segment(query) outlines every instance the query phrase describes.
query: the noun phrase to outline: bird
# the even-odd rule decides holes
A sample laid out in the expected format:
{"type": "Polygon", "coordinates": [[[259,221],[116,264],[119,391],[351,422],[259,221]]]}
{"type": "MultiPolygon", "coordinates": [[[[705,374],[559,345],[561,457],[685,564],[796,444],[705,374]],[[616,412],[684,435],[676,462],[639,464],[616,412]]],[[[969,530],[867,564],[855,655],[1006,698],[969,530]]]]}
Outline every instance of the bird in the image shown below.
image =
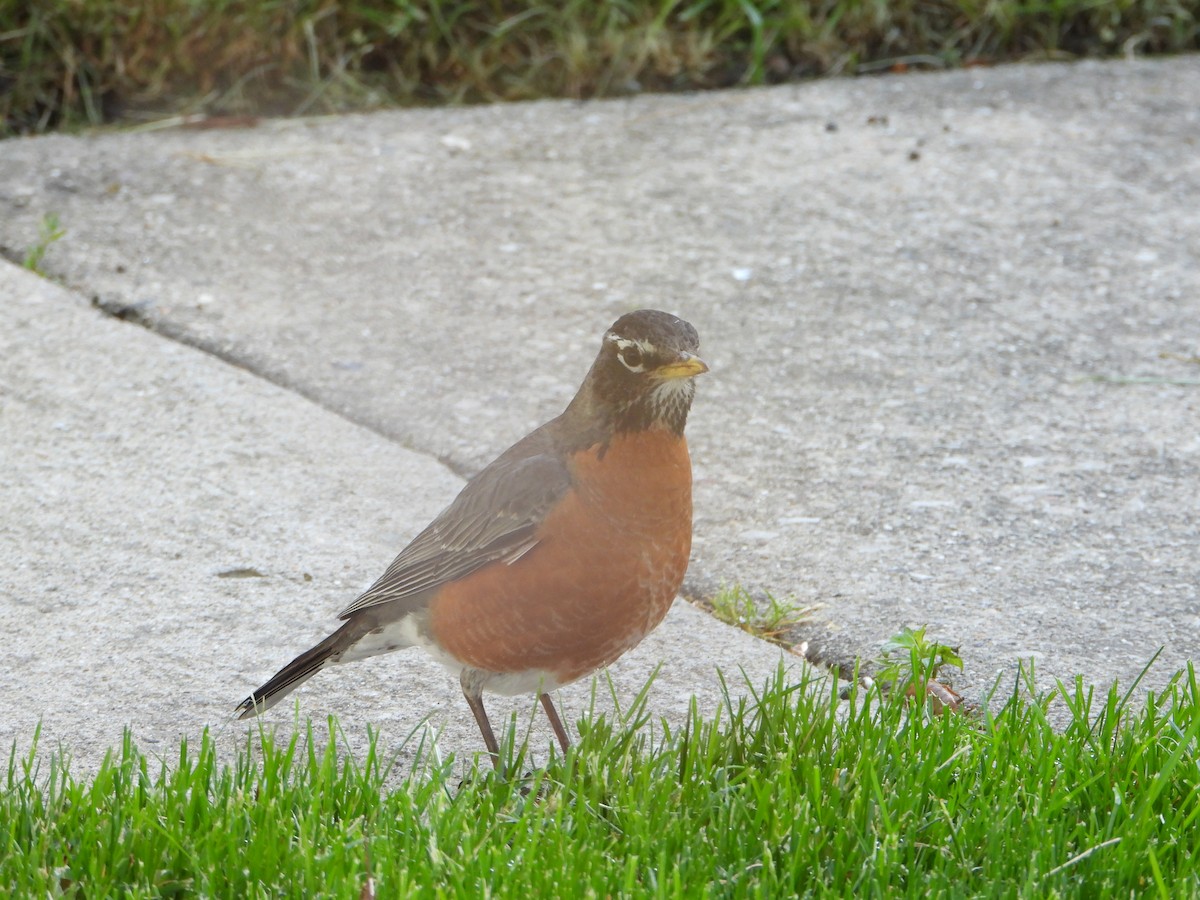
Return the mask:
{"type": "Polygon", "coordinates": [[[499,747],[483,703],[483,691],[504,695],[537,694],[564,755],[571,744],[550,693],[610,664],[641,641],[663,620],[681,586],[689,560],[692,536],[692,468],[684,431],[695,393],[695,377],[709,370],[700,356],[697,329],[679,317],[659,310],[641,309],[620,316],[603,335],[597,356],[566,410],[515,443],[470,479],[452,502],[398,554],[380,577],[340,613],[341,627],[282,668],[235,709],[242,720],[263,712],[325,667],[417,646],[457,675],[494,767],[500,767],[499,747]]]}

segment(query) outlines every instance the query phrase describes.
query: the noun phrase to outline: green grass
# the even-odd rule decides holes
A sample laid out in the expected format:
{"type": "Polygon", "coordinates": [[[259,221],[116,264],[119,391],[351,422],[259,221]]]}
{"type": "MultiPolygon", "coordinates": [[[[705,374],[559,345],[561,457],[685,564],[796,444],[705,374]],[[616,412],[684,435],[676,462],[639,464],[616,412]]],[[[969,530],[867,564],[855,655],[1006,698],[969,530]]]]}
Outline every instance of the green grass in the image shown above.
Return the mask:
{"type": "MultiPolygon", "coordinates": [[[[1200,896],[1200,688],[1191,666],[1164,689],[1133,701],[1133,689],[1096,697],[1078,684],[1037,694],[1027,673],[1020,674],[1006,700],[980,718],[930,714],[920,706],[861,689],[839,701],[836,686],[820,681],[769,684],[753,701],[726,708],[717,723],[692,717],[681,732],[646,728],[643,697],[620,722],[590,717],[578,746],[532,774],[508,780],[473,768],[464,780],[455,763],[427,764],[400,780],[377,743],[358,761],[342,755],[331,723],[328,742],[308,736],[283,743],[257,738],[233,765],[220,765],[207,735],[197,747],[183,746],[169,765],[152,763],[127,739],[92,780],[75,780],[54,756],[13,756],[0,799],[0,892],[13,896],[367,896],[368,878],[377,896],[964,896],[1200,896]],[[1051,703],[1066,703],[1071,717],[1066,729],[1052,729],[1045,712],[1051,703]]],[[[510,724],[507,771],[524,772],[529,763],[512,746],[510,724]]]]}
{"type": "Polygon", "coordinates": [[[1177,52],[1200,49],[1200,4],[1195,0],[891,0],[578,0],[520,3],[505,0],[73,0],[0,0],[0,134],[142,117],[192,113],[324,112],[400,103],[480,102],[545,97],[594,97],[640,90],[698,89],[896,68],[988,64],[1007,59],[1177,52]]]}

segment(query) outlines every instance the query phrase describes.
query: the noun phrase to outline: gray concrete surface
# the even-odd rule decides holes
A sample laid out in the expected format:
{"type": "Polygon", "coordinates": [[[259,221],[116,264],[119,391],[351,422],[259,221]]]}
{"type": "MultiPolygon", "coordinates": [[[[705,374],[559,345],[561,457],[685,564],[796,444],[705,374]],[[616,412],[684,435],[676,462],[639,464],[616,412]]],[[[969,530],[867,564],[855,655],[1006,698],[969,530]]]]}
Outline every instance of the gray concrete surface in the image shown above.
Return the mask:
{"type": "MultiPolygon", "coordinates": [[[[251,628],[256,642],[203,697],[206,712],[242,695],[304,639],[317,636],[331,614],[451,492],[434,458],[465,474],[566,403],[590,361],[599,334],[619,313],[645,304],[674,310],[697,324],[713,372],[702,381],[690,429],[697,476],[696,545],[686,590],[702,597],[731,581],[824,607],[797,635],[833,662],[868,653],[903,624],[928,624],[932,636],[960,647],[967,669],[955,684],[974,700],[1025,656],[1036,656],[1039,675],[1128,682],[1161,645],[1166,648],[1148,683],[1161,684],[1200,644],[1200,367],[1186,359],[1200,354],[1200,58],[1010,67],[581,104],[561,102],[267,122],[253,129],[57,136],[0,143],[0,243],[16,253],[33,241],[42,215],[56,211],[69,233],[47,256],[46,269],[82,296],[151,328],[138,341],[197,346],[279,385],[278,403],[322,437],[297,439],[283,424],[266,430],[280,462],[263,466],[228,449],[259,447],[218,404],[177,460],[174,481],[202,483],[192,467],[227,458],[220,484],[270,482],[289,498],[273,511],[241,503],[180,533],[138,523],[165,502],[159,490],[111,508],[106,534],[137,535],[144,557],[178,541],[179,567],[259,566],[274,578],[212,582],[224,601],[197,599],[226,634],[251,628]],[[372,442],[405,462],[387,477],[357,460],[355,447],[372,442]],[[428,466],[440,489],[425,503],[403,466],[428,466]],[[235,532],[260,542],[245,563],[217,550],[235,532]],[[329,574],[292,587],[311,553],[328,553],[329,574]],[[365,427],[311,410],[296,394],[365,427]],[[377,435],[418,452],[417,461],[377,435]]],[[[51,583],[74,595],[53,531],[13,552],[22,583],[5,589],[6,605],[43,602],[51,583]]],[[[146,409],[110,434],[118,470],[144,474],[166,458],[135,424],[165,439],[181,432],[164,414],[146,409]]],[[[327,684],[305,696],[306,713],[342,708],[327,684]]],[[[65,338],[37,355],[80,372],[65,338]]],[[[115,578],[130,567],[96,561],[87,577],[115,578]]],[[[159,596],[160,586],[124,574],[128,590],[159,596]]],[[[6,523],[6,534],[42,521],[36,509],[6,523]]],[[[688,641],[665,650],[678,663],[695,654],[688,641]]],[[[229,380],[248,376],[189,354],[229,380]]],[[[185,377],[163,363],[156,378],[185,377]]]]}

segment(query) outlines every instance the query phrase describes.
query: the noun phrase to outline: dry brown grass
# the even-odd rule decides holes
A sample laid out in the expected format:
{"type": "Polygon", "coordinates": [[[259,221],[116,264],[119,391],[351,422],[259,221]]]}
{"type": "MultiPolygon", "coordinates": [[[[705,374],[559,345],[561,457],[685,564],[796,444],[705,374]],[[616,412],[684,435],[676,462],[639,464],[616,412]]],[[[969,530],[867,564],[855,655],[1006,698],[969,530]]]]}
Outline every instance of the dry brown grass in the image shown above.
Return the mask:
{"type": "Polygon", "coordinates": [[[574,0],[550,4],[463,0],[227,0],[146,0],[0,0],[0,132],[37,132],[48,128],[196,112],[219,114],[326,112],[388,104],[483,102],[553,96],[582,98],[639,91],[706,88],[910,66],[949,66],[1037,56],[1177,52],[1200,48],[1200,0],[1047,0],[1035,4],[1024,0],[827,0],[818,3],[789,0],[574,0]]]}

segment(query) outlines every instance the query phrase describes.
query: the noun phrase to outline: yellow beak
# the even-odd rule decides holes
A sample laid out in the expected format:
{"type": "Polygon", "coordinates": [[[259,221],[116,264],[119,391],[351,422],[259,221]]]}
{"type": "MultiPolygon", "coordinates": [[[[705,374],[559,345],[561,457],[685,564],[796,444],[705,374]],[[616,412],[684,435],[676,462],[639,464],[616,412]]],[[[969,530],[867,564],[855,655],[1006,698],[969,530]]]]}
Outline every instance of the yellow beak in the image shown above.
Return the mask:
{"type": "Polygon", "coordinates": [[[709,368],[705,362],[697,356],[684,352],[677,361],[661,366],[654,370],[655,376],[665,380],[691,377],[708,372],[709,368]]]}

